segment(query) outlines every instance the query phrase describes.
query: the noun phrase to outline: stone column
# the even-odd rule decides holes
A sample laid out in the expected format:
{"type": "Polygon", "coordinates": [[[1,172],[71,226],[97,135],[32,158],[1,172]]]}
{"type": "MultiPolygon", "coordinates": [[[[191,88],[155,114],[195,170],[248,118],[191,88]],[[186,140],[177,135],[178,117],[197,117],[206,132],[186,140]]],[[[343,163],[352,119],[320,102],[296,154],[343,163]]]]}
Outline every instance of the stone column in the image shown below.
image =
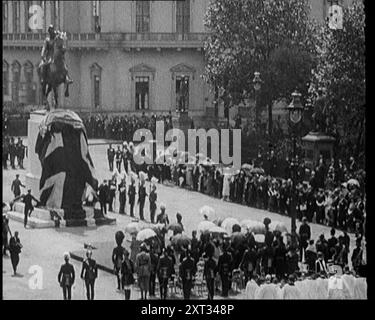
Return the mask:
{"type": "Polygon", "coordinates": [[[48,112],[44,110],[38,110],[30,113],[30,118],[28,121],[28,133],[27,131],[28,139],[28,154],[29,170],[26,175],[26,186],[31,189],[34,196],[39,197],[39,183],[42,171],[42,170],[39,158],[35,151],[35,147],[37,139],[39,132],[39,126],[42,120],[48,112]]]}

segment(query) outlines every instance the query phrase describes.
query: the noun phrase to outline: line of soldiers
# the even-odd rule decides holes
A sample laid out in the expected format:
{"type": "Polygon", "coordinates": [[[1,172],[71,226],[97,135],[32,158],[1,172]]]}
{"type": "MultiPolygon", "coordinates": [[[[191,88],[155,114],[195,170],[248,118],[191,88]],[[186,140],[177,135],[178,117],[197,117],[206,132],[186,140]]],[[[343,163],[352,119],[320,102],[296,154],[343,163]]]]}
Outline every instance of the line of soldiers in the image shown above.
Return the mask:
{"type": "Polygon", "coordinates": [[[20,169],[24,169],[24,159],[26,155],[26,147],[23,143],[22,139],[19,136],[17,140],[13,137],[6,136],[3,140],[3,153],[2,155],[3,169],[8,169],[8,161],[10,161],[10,165],[12,169],[16,169],[16,161],[17,159],[17,164],[19,168],[20,169]]]}

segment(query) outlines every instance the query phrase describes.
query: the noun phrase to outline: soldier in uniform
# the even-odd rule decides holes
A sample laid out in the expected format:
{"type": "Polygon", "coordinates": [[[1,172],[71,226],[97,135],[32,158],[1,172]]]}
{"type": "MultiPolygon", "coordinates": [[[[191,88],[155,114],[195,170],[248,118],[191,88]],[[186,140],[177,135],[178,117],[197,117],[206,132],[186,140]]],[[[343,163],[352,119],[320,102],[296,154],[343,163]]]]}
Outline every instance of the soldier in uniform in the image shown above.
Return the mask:
{"type": "Polygon", "coordinates": [[[157,197],[156,186],[154,183],[152,186],[152,189],[149,196],[150,210],[150,219],[151,223],[154,223],[155,219],[155,215],[157,207],[156,205],[157,197]]]}
{"type": "Polygon", "coordinates": [[[23,162],[25,155],[25,146],[23,144],[22,138],[21,140],[20,138],[17,144],[17,161],[20,169],[24,169],[23,162]]]}
{"type": "Polygon", "coordinates": [[[110,144],[108,149],[107,150],[107,156],[109,165],[109,169],[112,173],[113,170],[113,167],[115,154],[115,150],[112,148],[112,144],[110,144]]]}
{"type": "Polygon", "coordinates": [[[119,211],[120,214],[127,214],[125,213],[126,197],[126,182],[125,178],[123,178],[118,186],[119,192],[119,200],[120,204],[119,211]]]}
{"type": "Polygon", "coordinates": [[[196,265],[194,260],[191,256],[189,250],[186,251],[186,256],[183,260],[179,268],[179,272],[182,283],[183,289],[184,299],[190,299],[191,290],[192,288],[193,278],[196,272],[196,265]]]}
{"type": "Polygon", "coordinates": [[[120,272],[124,258],[125,252],[127,251],[122,245],[125,236],[122,231],[117,231],[115,235],[115,238],[117,246],[113,249],[112,256],[112,260],[114,267],[114,271],[116,275],[117,279],[117,285],[118,283],[117,289],[120,290],[124,288],[121,284],[120,272]]]}
{"type": "Polygon", "coordinates": [[[13,192],[15,198],[19,197],[21,193],[21,189],[19,188],[23,187],[23,188],[25,187],[19,179],[19,174],[16,174],[16,178],[17,179],[13,180],[11,187],[11,191],[13,192]]]}
{"type": "Polygon", "coordinates": [[[144,220],[144,208],[145,200],[147,195],[145,186],[144,185],[145,181],[143,180],[144,179],[140,180],[140,183],[138,191],[138,196],[139,212],[140,220],[144,220]]]}
{"type": "Polygon", "coordinates": [[[65,253],[64,256],[65,264],[62,265],[58,274],[58,281],[63,290],[63,294],[64,300],[71,300],[71,290],[73,283],[74,285],[75,277],[75,273],[73,265],[69,263],[69,253],[65,253]]]}
{"type": "Polygon", "coordinates": [[[168,255],[165,248],[162,248],[162,253],[159,259],[156,271],[158,276],[160,292],[160,297],[162,300],[166,300],[167,296],[168,286],[168,282],[172,274],[173,268],[173,262],[171,258],[168,255]]]}
{"type": "Polygon", "coordinates": [[[10,164],[13,170],[14,168],[15,170],[15,163],[16,151],[16,147],[15,142],[13,136],[10,141],[9,148],[10,160],[10,164]]]}
{"type": "Polygon", "coordinates": [[[133,217],[134,217],[134,211],[135,197],[136,193],[135,184],[134,186],[135,181],[133,177],[131,177],[131,183],[129,187],[128,193],[130,209],[130,216],[133,217]]]}
{"type": "Polygon", "coordinates": [[[204,267],[204,275],[206,279],[207,288],[208,292],[208,300],[213,300],[214,296],[215,288],[215,281],[217,269],[217,266],[215,261],[212,256],[210,256],[206,259],[204,267]]]}
{"type": "Polygon", "coordinates": [[[218,265],[218,272],[221,278],[222,286],[222,296],[224,297],[228,297],[228,295],[231,284],[230,277],[231,279],[231,268],[233,260],[232,255],[228,252],[227,247],[223,246],[223,254],[219,256],[218,265]]]}
{"type": "Polygon", "coordinates": [[[94,289],[95,279],[96,279],[98,275],[98,271],[96,262],[92,257],[92,252],[91,250],[87,250],[86,255],[87,259],[84,260],[82,264],[81,277],[85,282],[86,288],[87,300],[94,300],[94,289]]]}
{"type": "Polygon", "coordinates": [[[119,173],[121,173],[121,168],[122,156],[122,152],[120,148],[120,146],[118,146],[118,148],[115,153],[116,167],[119,173]]]}

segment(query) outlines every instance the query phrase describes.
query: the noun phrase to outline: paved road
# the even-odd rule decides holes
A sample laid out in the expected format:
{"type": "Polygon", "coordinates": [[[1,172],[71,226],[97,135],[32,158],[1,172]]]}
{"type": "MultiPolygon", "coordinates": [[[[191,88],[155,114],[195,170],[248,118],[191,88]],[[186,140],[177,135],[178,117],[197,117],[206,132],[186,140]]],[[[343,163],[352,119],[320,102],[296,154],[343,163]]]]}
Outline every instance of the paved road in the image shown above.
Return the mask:
{"type": "MultiPolygon", "coordinates": [[[[113,214],[117,219],[117,226],[103,226],[96,228],[36,229],[23,229],[22,223],[11,222],[10,226],[12,231],[19,230],[21,239],[24,245],[24,249],[21,256],[20,271],[25,277],[19,278],[11,278],[11,266],[8,258],[3,258],[3,282],[4,286],[3,293],[4,299],[61,299],[61,293],[56,278],[62,260],[63,252],[82,249],[84,243],[102,241],[114,241],[114,234],[117,230],[124,229],[125,225],[130,222],[129,217],[113,214]],[[35,264],[40,265],[44,269],[45,290],[29,290],[28,285],[28,268],[35,264]]],[[[191,233],[202,219],[198,209],[204,205],[208,205],[214,208],[219,217],[233,217],[239,220],[250,219],[262,221],[266,215],[273,220],[284,222],[289,227],[291,218],[277,214],[232,203],[226,202],[198,193],[175,187],[158,185],[157,189],[158,195],[158,203],[165,202],[170,221],[175,221],[175,216],[178,211],[183,215],[183,223],[187,233],[191,233]]],[[[106,158],[106,145],[91,145],[90,150],[99,180],[108,179],[110,175],[106,158]]],[[[97,284],[98,291],[97,299],[121,299],[124,297],[115,291],[115,277],[104,272],[100,272],[100,279],[97,284]]],[[[10,184],[16,173],[20,174],[21,180],[25,181],[26,170],[9,170],[3,170],[3,199],[7,201],[11,200],[10,184]]],[[[330,228],[315,224],[311,224],[313,238],[315,239],[323,232],[328,239],[330,228]]],[[[84,293],[81,280],[78,280],[74,290],[74,297],[78,299],[84,299],[84,293]]],[[[149,219],[148,203],[146,200],[145,211],[145,218],[149,219]]],[[[80,263],[74,262],[77,274],[80,270],[80,263]]],[[[354,248],[354,236],[351,234],[351,248],[354,248]]],[[[138,298],[138,291],[133,294],[133,298],[138,298]]],[[[115,209],[119,208],[117,203],[115,209]]],[[[240,294],[237,298],[241,298],[240,294]]]]}

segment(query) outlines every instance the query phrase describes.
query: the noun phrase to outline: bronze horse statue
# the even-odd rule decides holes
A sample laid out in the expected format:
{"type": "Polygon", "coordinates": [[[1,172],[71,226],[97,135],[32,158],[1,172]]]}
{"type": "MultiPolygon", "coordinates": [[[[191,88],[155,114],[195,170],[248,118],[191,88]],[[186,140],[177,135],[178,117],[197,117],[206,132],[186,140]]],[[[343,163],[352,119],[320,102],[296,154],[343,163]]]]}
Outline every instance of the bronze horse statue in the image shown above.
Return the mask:
{"type": "Polygon", "coordinates": [[[65,96],[68,97],[69,95],[69,82],[67,82],[67,76],[68,72],[65,61],[66,41],[67,40],[66,33],[61,32],[57,32],[56,38],[54,39],[53,48],[53,52],[52,61],[48,64],[43,67],[48,69],[44,72],[45,78],[43,75],[40,68],[38,68],[38,74],[41,86],[43,101],[46,101],[48,111],[49,109],[49,104],[47,98],[52,90],[54,94],[55,108],[58,108],[58,89],[61,84],[65,84],[65,96]]]}

